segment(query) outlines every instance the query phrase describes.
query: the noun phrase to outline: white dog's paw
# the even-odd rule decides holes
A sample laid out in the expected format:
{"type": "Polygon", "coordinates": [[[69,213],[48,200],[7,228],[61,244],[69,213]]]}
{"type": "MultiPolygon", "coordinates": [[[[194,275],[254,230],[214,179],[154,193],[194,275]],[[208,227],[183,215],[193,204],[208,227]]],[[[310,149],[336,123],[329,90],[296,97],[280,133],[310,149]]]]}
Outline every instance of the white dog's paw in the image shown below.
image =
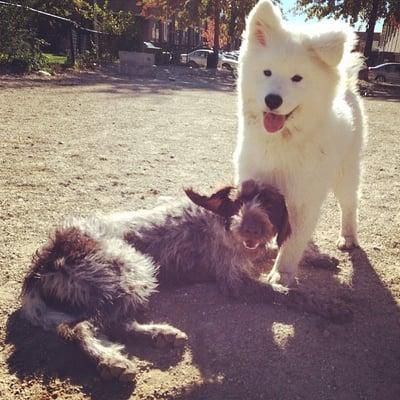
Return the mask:
{"type": "Polygon", "coordinates": [[[341,251],[350,250],[356,247],[359,247],[358,241],[356,237],[352,236],[340,236],[337,242],[337,245],[338,249],[343,250],[341,251]]]}
{"type": "Polygon", "coordinates": [[[276,270],[273,269],[269,274],[267,278],[267,279],[270,284],[274,284],[281,285],[288,287],[292,285],[294,283],[295,279],[295,274],[290,272],[280,272],[276,270]]]}

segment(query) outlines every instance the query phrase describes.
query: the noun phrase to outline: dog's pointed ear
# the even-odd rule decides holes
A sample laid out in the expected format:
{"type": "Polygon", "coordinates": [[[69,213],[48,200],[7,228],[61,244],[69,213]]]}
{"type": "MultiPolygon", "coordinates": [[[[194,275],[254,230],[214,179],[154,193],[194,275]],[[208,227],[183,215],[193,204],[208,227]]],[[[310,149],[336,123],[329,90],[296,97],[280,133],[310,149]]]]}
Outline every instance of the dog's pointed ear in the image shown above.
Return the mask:
{"type": "Polygon", "coordinates": [[[280,11],[278,7],[274,6],[270,0],[260,0],[251,11],[247,19],[246,25],[245,38],[251,43],[255,43],[260,46],[265,47],[267,44],[271,34],[275,31],[281,29],[282,23],[282,19],[280,11]]]}
{"type": "Polygon", "coordinates": [[[326,64],[332,67],[336,67],[341,61],[345,53],[350,53],[353,49],[356,42],[354,33],[345,25],[336,23],[335,25],[327,24],[323,24],[320,32],[310,37],[309,42],[310,50],[321,60],[326,64]]]}
{"type": "Polygon", "coordinates": [[[219,190],[215,193],[210,196],[201,195],[195,192],[190,188],[184,190],[186,194],[193,203],[208,210],[225,218],[228,218],[238,213],[241,203],[237,200],[233,200],[229,197],[233,187],[229,186],[223,188],[219,190]]]}

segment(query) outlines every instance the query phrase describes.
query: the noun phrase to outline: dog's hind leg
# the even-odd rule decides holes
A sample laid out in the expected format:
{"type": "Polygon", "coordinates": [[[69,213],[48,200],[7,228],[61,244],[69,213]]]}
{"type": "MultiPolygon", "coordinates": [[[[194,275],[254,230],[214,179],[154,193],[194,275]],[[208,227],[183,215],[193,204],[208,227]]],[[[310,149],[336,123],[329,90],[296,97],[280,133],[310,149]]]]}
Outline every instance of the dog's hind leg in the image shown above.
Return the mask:
{"type": "Polygon", "coordinates": [[[183,347],[187,341],[187,335],[183,332],[178,329],[171,326],[167,324],[140,324],[136,321],[124,323],[123,328],[124,333],[138,337],[149,339],[153,342],[155,346],[161,348],[169,346],[178,347],[183,347]]]}
{"type": "Polygon", "coordinates": [[[72,327],[66,324],[60,324],[57,329],[58,335],[67,340],[75,342],[83,351],[87,355],[94,361],[101,376],[104,380],[115,379],[125,382],[133,381],[136,374],[136,367],[134,363],[122,354],[123,345],[110,341],[104,334],[100,333],[98,328],[92,322],[85,320],[72,327]]]}
{"type": "Polygon", "coordinates": [[[335,180],[333,186],[333,191],[339,203],[341,211],[341,232],[337,243],[338,249],[345,250],[350,249],[354,247],[358,247],[357,226],[358,186],[359,188],[360,172],[359,159],[351,159],[344,163],[335,180]]]}

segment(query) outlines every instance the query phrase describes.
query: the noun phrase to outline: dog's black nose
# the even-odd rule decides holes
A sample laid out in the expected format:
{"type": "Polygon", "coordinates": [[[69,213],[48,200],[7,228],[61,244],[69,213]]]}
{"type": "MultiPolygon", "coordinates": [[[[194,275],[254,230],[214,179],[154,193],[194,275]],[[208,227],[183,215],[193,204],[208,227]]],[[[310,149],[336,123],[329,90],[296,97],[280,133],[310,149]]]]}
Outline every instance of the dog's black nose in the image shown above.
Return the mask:
{"type": "Polygon", "coordinates": [[[265,97],[265,102],[266,104],[269,108],[271,110],[277,109],[282,103],[283,101],[280,95],[274,94],[270,94],[265,97]]]}

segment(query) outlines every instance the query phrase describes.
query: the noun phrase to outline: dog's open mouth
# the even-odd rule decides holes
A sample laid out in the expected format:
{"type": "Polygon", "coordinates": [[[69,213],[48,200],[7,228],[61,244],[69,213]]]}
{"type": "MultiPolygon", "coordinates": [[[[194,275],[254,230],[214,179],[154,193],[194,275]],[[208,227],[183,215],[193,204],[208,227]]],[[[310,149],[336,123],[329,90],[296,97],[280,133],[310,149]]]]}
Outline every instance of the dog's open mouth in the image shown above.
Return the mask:
{"type": "Polygon", "coordinates": [[[264,116],[263,121],[265,129],[270,133],[274,133],[282,129],[286,121],[293,113],[297,107],[294,109],[289,113],[285,115],[286,114],[277,114],[270,112],[264,112],[264,116]]]}
{"type": "Polygon", "coordinates": [[[249,250],[255,250],[259,247],[260,243],[259,241],[251,240],[244,240],[243,243],[244,247],[249,250]]]}

